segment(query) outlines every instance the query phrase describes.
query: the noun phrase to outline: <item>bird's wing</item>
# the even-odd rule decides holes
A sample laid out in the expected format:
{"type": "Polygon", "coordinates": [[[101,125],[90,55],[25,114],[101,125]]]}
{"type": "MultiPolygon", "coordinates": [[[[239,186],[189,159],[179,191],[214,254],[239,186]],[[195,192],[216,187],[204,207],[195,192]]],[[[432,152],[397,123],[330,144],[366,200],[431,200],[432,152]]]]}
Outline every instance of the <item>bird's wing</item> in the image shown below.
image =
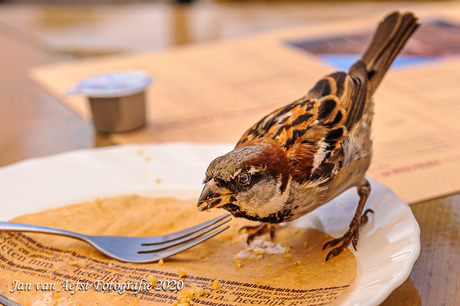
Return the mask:
{"type": "Polygon", "coordinates": [[[364,70],[364,77],[362,81],[358,78],[343,72],[334,73],[321,79],[306,96],[272,112],[254,125],[244,134],[236,146],[241,146],[253,141],[276,141],[285,151],[290,160],[292,177],[297,181],[302,183],[312,179],[327,179],[325,175],[330,176],[335,174],[333,170],[341,154],[341,142],[347,137],[349,132],[361,118],[366,98],[365,66],[360,65],[356,70],[364,70]]]}
{"type": "Polygon", "coordinates": [[[358,131],[368,102],[396,56],[401,50],[408,39],[418,26],[417,18],[411,13],[394,12],[386,17],[380,24],[368,49],[363,55],[362,60],[358,60],[350,69],[348,73],[338,72],[325,77],[317,82],[306,96],[273,112],[265,117],[249,129],[238,142],[237,147],[244,145],[252,141],[276,141],[285,151],[290,160],[292,176],[299,182],[320,182],[326,180],[335,174],[343,158],[342,142],[350,134],[354,135],[358,131]]]}

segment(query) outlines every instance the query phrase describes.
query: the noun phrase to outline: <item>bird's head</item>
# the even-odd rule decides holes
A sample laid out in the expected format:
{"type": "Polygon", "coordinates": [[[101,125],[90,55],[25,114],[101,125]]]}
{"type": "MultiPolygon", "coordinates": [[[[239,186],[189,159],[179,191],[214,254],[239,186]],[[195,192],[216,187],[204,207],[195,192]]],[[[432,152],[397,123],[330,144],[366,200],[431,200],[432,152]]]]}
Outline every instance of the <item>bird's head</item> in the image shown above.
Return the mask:
{"type": "Polygon", "coordinates": [[[203,211],[218,207],[223,208],[235,214],[251,217],[265,217],[271,214],[276,213],[282,209],[288,197],[290,183],[289,170],[289,161],[284,151],[277,143],[265,142],[254,142],[236,148],[232,151],[213,160],[208,167],[206,173],[205,184],[198,203],[198,210],[203,211]]]}

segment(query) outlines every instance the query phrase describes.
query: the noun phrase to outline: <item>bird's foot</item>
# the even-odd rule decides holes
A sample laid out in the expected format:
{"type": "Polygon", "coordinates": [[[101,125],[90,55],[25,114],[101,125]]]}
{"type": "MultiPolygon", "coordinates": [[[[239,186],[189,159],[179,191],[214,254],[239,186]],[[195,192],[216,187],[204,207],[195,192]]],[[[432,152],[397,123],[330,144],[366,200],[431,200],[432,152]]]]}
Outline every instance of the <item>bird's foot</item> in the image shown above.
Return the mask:
{"type": "Polygon", "coordinates": [[[357,245],[359,237],[359,230],[363,225],[367,223],[369,219],[367,215],[370,213],[374,213],[374,211],[370,209],[367,209],[362,216],[358,217],[355,216],[352,221],[349,229],[342,237],[329,241],[324,244],[323,249],[324,250],[329,247],[333,247],[342,242],[342,244],[329,252],[326,257],[326,262],[332,257],[339,255],[344,249],[348,247],[351,242],[356,252],[357,250],[357,245]]]}
{"type": "Polygon", "coordinates": [[[262,223],[262,224],[255,226],[245,226],[241,228],[240,227],[239,233],[240,231],[244,230],[249,233],[247,239],[247,244],[250,244],[255,238],[264,234],[268,232],[270,236],[271,240],[273,240],[275,235],[275,228],[274,226],[262,223]]]}

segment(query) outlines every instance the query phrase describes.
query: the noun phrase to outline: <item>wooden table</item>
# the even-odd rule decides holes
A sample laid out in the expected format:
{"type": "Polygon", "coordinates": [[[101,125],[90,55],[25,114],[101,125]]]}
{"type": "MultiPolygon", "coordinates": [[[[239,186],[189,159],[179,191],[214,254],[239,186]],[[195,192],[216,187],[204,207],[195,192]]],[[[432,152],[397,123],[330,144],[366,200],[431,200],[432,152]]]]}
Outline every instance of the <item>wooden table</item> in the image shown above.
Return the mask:
{"type": "MultiPolygon", "coordinates": [[[[96,133],[91,125],[78,117],[59,103],[50,95],[26,78],[26,71],[31,66],[59,61],[67,57],[56,54],[18,38],[7,31],[0,31],[0,167],[25,159],[83,148],[111,145],[108,136],[96,133]]],[[[411,206],[413,212],[421,227],[421,236],[422,250],[410,276],[405,283],[393,292],[383,305],[460,305],[458,289],[460,282],[459,272],[460,268],[460,246],[459,242],[460,222],[460,193],[432,200],[418,203],[411,206]]],[[[194,141],[188,137],[183,141],[194,141]]]]}

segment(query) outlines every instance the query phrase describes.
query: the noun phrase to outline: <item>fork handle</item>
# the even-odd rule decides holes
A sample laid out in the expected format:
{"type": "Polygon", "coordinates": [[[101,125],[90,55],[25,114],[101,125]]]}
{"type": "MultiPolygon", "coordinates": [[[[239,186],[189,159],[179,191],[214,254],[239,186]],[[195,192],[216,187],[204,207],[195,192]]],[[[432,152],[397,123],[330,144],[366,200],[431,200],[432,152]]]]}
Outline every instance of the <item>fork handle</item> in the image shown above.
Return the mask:
{"type": "Polygon", "coordinates": [[[47,234],[52,234],[70,237],[82,240],[87,242],[87,236],[82,234],[65,230],[54,228],[42,226],[26,224],[9,222],[0,222],[0,231],[16,231],[33,232],[47,234]]]}

